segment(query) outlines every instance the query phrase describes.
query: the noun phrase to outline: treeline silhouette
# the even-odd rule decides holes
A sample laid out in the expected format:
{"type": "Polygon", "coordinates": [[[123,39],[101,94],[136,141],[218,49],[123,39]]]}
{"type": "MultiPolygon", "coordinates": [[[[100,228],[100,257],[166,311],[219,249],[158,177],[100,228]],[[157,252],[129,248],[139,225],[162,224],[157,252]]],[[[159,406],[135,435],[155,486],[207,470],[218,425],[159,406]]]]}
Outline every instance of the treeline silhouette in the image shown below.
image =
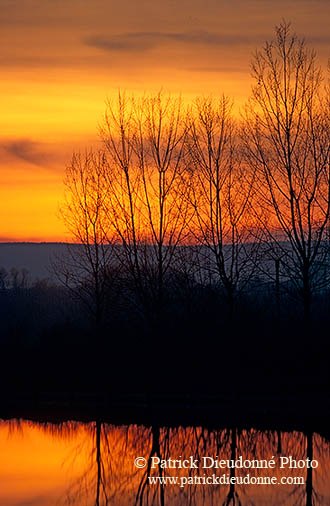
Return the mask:
{"type": "MultiPolygon", "coordinates": [[[[119,92],[117,100],[108,101],[104,120],[100,127],[100,136],[103,146],[100,150],[74,154],[65,179],[66,199],[62,207],[62,217],[73,238],[84,246],[84,252],[59,269],[67,286],[78,285],[77,272],[90,276],[95,304],[95,320],[101,319],[102,307],[103,274],[112,262],[111,255],[120,252],[116,261],[122,264],[149,318],[158,318],[163,309],[165,278],[178,260],[178,248],[184,245],[200,246],[197,262],[208,275],[212,283],[220,284],[229,310],[233,315],[237,296],[258,272],[275,281],[277,288],[285,280],[296,287],[296,294],[300,299],[306,324],[310,322],[313,296],[329,286],[330,146],[329,85],[325,84],[314,53],[301,39],[290,33],[290,25],[284,22],[276,30],[276,38],[255,54],[251,65],[255,83],[240,122],[234,119],[231,102],[226,96],[219,99],[198,97],[192,106],[185,105],[181,99],[160,93],[137,98],[119,92]]],[[[185,258],[179,269],[191,273],[191,262],[185,258]]]]}
{"type": "Polygon", "coordinates": [[[276,286],[273,282],[263,283],[256,277],[236,299],[234,314],[230,310],[221,284],[200,281],[176,271],[169,271],[164,282],[164,293],[162,311],[156,318],[149,319],[129,277],[118,271],[108,271],[104,276],[102,320],[95,321],[95,299],[87,297],[90,279],[86,278],[86,293],[80,278],[79,293],[69,288],[40,281],[8,286],[0,290],[1,310],[1,379],[4,390],[31,391],[169,392],[176,393],[229,391],[233,394],[253,391],[263,393],[286,391],[299,392],[329,390],[328,363],[329,344],[327,334],[329,323],[329,290],[315,297],[313,328],[307,328],[294,291],[280,285],[280,307],[277,299],[276,286]]]}

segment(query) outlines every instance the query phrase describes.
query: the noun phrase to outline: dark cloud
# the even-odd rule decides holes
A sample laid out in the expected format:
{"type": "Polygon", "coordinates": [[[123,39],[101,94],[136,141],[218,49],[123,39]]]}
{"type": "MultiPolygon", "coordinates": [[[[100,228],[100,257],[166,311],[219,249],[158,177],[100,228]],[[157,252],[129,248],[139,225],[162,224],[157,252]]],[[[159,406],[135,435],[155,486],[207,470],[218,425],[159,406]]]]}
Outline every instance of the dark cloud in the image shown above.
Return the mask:
{"type": "Polygon", "coordinates": [[[125,50],[143,51],[151,49],[160,43],[162,38],[151,32],[139,32],[133,33],[123,34],[111,37],[101,36],[92,36],[84,40],[85,44],[89,46],[111,51],[127,51],[125,50]]]}
{"type": "Polygon", "coordinates": [[[187,32],[133,32],[120,34],[112,36],[107,36],[97,35],[89,37],[84,40],[85,44],[105,50],[112,51],[146,51],[158,46],[165,42],[173,41],[196,45],[219,46],[227,46],[251,44],[265,40],[265,36],[253,36],[234,34],[222,34],[206,31],[189,31],[187,32]]]}
{"type": "Polygon", "coordinates": [[[39,143],[36,142],[29,139],[16,139],[18,140],[4,141],[0,142],[0,150],[5,156],[14,157],[37,166],[48,166],[51,162],[53,158],[52,154],[45,151],[43,146],[39,143]]]}
{"type": "Polygon", "coordinates": [[[305,38],[307,43],[309,44],[322,46],[323,45],[330,46],[330,35],[327,34],[323,36],[319,35],[315,36],[307,36],[303,38],[305,38]]]}

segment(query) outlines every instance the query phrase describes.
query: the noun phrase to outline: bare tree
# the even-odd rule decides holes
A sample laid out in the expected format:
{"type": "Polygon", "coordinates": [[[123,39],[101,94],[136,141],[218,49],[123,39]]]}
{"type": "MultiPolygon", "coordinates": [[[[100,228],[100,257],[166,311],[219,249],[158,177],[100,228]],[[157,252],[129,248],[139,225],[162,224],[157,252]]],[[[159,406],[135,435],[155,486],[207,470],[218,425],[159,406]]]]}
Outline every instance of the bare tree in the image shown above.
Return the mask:
{"type": "Polygon", "coordinates": [[[231,105],[226,96],[217,101],[210,98],[196,99],[196,115],[193,121],[190,136],[190,155],[194,172],[193,188],[191,194],[195,215],[191,230],[201,247],[201,252],[205,257],[202,261],[202,268],[211,270],[211,279],[221,283],[225,292],[231,315],[234,308],[234,301],[239,289],[252,277],[255,239],[251,234],[251,223],[248,219],[253,193],[254,170],[248,172],[243,164],[236,127],[231,112],[231,105]]]}
{"type": "Polygon", "coordinates": [[[185,154],[185,146],[188,128],[182,105],[181,100],[163,96],[160,92],[158,95],[146,98],[141,104],[138,122],[138,135],[136,139],[135,146],[142,183],[141,208],[144,228],[147,232],[146,241],[150,243],[151,248],[146,258],[148,264],[146,269],[152,286],[156,312],[160,313],[162,309],[164,300],[164,282],[175,260],[175,254],[178,246],[182,243],[186,236],[190,210],[187,200],[187,194],[190,190],[190,182],[189,173],[186,169],[185,154]]]}
{"type": "Polygon", "coordinates": [[[69,245],[67,255],[55,262],[55,270],[64,284],[87,305],[93,317],[95,325],[99,327],[103,316],[107,278],[112,251],[110,247],[111,225],[105,204],[106,195],[104,181],[104,173],[106,161],[103,151],[95,152],[91,151],[84,154],[77,153],[73,154],[72,161],[66,171],[65,182],[66,191],[65,196],[65,202],[61,208],[61,216],[76,244],[69,245]]]}
{"type": "Polygon", "coordinates": [[[164,302],[164,281],[169,272],[175,257],[175,251],[184,240],[189,211],[188,203],[184,194],[189,186],[188,173],[185,169],[185,144],[188,128],[180,100],[165,96],[160,93],[155,96],[147,96],[140,100],[128,99],[119,93],[117,103],[108,103],[105,120],[101,133],[107,150],[108,164],[107,177],[110,215],[114,216],[115,231],[124,252],[125,261],[134,282],[135,290],[151,318],[160,316],[164,302]]]}
{"type": "Polygon", "coordinates": [[[104,121],[100,130],[100,134],[105,146],[107,157],[107,169],[105,173],[107,205],[108,215],[112,215],[114,234],[114,241],[121,247],[118,251],[118,260],[125,266],[125,274],[129,273],[134,289],[141,301],[142,305],[146,305],[146,298],[139,245],[142,239],[142,231],[141,216],[139,210],[139,198],[141,185],[140,176],[137,170],[136,161],[134,154],[134,141],[136,134],[136,124],[133,98],[127,98],[125,94],[119,93],[117,101],[108,101],[104,121]]]}
{"type": "Polygon", "coordinates": [[[283,22],[276,30],[276,37],[274,41],[266,43],[263,49],[256,51],[252,61],[252,73],[255,80],[250,101],[246,111],[245,132],[246,146],[249,164],[258,172],[258,200],[265,213],[259,215],[260,224],[286,272],[301,294],[306,320],[310,319],[312,295],[316,289],[330,280],[325,274],[324,265],[326,257],[325,239],[329,222],[330,200],[330,154],[329,121],[326,111],[325,95],[322,89],[322,75],[313,50],[308,49],[304,41],[290,32],[290,24],[283,22]]]}

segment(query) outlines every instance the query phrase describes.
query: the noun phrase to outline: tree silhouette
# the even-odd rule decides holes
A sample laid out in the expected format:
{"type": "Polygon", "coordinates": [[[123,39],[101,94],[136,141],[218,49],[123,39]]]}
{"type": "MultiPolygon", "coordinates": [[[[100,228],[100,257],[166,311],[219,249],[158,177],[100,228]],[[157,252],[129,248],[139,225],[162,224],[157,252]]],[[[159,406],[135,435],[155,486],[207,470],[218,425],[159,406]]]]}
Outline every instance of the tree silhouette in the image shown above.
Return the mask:
{"type": "Polygon", "coordinates": [[[190,148],[189,152],[194,173],[191,195],[191,202],[195,213],[192,228],[193,235],[200,245],[201,263],[203,269],[211,271],[211,279],[221,283],[224,290],[230,313],[232,316],[236,295],[242,287],[251,277],[254,271],[254,260],[257,244],[256,237],[251,235],[251,217],[250,224],[247,216],[251,216],[251,208],[253,192],[254,170],[247,170],[243,163],[238,137],[237,127],[232,116],[230,100],[223,96],[218,102],[210,98],[197,99],[190,134],[190,148]]]}
{"type": "Polygon", "coordinates": [[[105,203],[106,197],[106,191],[104,183],[104,173],[106,161],[103,151],[96,152],[90,151],[84,154],[74,153],[70,164],[66,171],[65,182],[65,202],[60,209],[62,218],[76,243],[68,246],[67,255],[63,258],[55,260],[54,269],[60,279],[79,299],[83,301],[90,311],[96,329],[98,329],[102,321],[104,311],[105,295],[109,276],[111,259],[113,252],[111,246],[111,225],[105,203]]]}
{"type": "Polygon", "coordinates": [[[185,143],[187,132],[187,126],[181,101],[159,94],[152,96],[147,96],[139,101],[119,94],[117,102],[109,102],[101,135],[105,145],[108,163],[106,176],[108,187],[107,192],[109,213],[112,217],[117,240],[122,248],[122,260],[135,289],[135,293],[139,300],[148,319],[158,321],[164,304],[165,288],[165,279],[169,274],[175,259],[175,252],[184,239],[188,221],[189,205],[184,194],[188,187],[189,173],[185,169],[185,143]]]}
{"type": "Polygon", "coordinates": [[[319,286],[328,283],[329,279],[324,270],[327,253],[325,241],[329,221],[330,199],[330,155],[329,118],[326,106],[326,97],[322,85],[321,71],[317,65],[314,51],[308,49],[303,39],[291,34],[289,23],[283,22],[276,30],[276,37],[274,41],[266,43],[263,49],[256,51],[252,63],[252,72],[255,82],[251,98],[246,110],[245,125],[245,140],[248,163],[258,172],[258,182],[256,186],[260,205],[258,216],[259,222],[265,233],[267,242],[272,245],[286,272],[299,291],[302,299],[306,321],[310,319],[312,295],[319,286]]]}

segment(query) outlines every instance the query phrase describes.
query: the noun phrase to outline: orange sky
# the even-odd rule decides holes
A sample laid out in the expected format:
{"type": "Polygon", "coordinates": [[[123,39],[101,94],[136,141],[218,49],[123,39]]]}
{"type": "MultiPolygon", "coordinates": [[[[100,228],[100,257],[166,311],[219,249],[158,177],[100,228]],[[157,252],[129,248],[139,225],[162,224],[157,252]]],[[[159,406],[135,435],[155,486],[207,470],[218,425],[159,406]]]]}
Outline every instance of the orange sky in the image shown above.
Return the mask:
{"type": "Polygon", "coordinates": [[[238,108],[249,95],[250,87],[249,61],[255,48],[272,38],[275,24],[279,24],[282,18],[292,21],[294,30],[301,34],[315,47],[322,63],[330,56],[330,0],[161,0],[124,0],[117,2],[105,0],[1,0],[0,35],[0,92],[1,110],[0,133],[0,241],[53,241],[70,239],[58,217],[58,206],[63,194],[63,182],[64,171],[73,150],[88,148],[98,143],[97,128],[102,119],[106,97],[115,94],[119,88],[138,93],[162,88],[173,93],[180,93],[189,99],[197,95],[225,93],[233,97],[238,108]]]}

